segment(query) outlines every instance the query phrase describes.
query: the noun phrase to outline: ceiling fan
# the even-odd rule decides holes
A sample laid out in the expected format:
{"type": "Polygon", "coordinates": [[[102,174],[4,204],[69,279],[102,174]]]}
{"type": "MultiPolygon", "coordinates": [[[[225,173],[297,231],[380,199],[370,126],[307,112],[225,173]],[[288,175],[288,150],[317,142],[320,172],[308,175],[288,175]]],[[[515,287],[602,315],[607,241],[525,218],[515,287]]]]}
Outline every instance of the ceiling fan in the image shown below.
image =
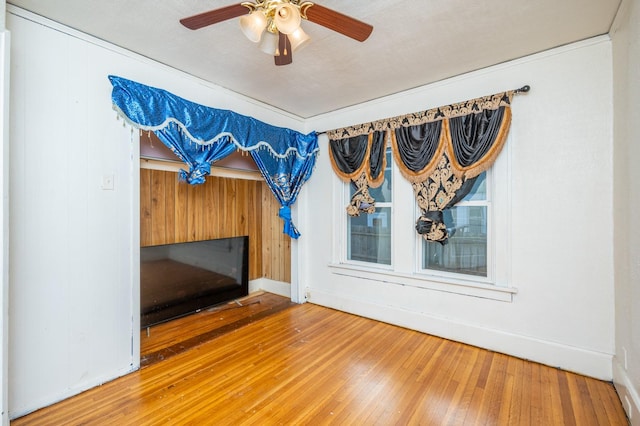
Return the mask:
{"type": "Polygon", "coordinates": [[[275,65],[286,65],[292,63],[292,52],[308,42],[310,38],[302,29],[300,25],[302,19],[308,20],[361,42],[365,41],[373,30],[372,26],[336,11],[308,1],[296,0],[255,0],[255,2],[242,2],[181,19],[180,23],[190,29],[195,30],[233,18],[240,17],[240,27],[247,38],[253,42],[258,43],[261,50],[274,56],[275,65]]]}

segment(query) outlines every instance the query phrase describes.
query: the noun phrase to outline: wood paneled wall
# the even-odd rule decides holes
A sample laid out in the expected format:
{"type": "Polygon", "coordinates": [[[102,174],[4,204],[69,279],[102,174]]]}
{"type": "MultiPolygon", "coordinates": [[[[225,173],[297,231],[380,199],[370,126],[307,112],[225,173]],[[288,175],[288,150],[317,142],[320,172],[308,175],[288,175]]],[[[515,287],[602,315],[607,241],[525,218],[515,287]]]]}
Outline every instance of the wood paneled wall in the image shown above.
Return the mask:
{"type": "Polygon", "coordinates": [[[260,181],[209,176],[204,184],[194,186],[178,181],[177,173],[169,171],[140,169],[140,198],[141,246],[146,246],[249,235],[250,251],[249,279],[256,279],[262,277],[284,282],[290,282],[290,238],[282,233],[282,220],[278,218],[279,205],[264,182],[260,181]]]}
{"type": "Polygon", "coordinates": [[[280,205],[265,182],[261,182],[263,189],[261,194],[262,214],[263,267],[264,277],[276,280],[291,283],[291,238],[283,233],[283,222],[278,215],[280,205]],[[280,279],[271,277],[281,277],[280,279]]]}

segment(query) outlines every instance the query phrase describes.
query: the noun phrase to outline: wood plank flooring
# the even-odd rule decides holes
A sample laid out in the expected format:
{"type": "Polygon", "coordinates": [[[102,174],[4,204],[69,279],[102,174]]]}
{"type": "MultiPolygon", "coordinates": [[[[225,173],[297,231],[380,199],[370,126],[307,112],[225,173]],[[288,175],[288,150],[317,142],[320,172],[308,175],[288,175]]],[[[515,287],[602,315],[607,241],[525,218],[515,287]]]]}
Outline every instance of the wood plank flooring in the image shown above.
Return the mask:
{"type": "MultiPolygon", "coordinates": [[[[626,425],[627,421],[616,393],[611,384],[553,368],[306,303],[290,306],[251,322],[126,376],[11,422],[11,425],[171,425],[193,424],[214,425],[322,425],[326,424],[365,425],[456,425],[479,424],[512,425],[626,425]]],[[[150,349],[150,353],[178,344],[169,340],[150,349]]]]}
{"type": "Polygon", "coordinates": [[[143,367],[163,360],[256,321],[294,305],[289,299],[266,292],[256,292],[246,297],[212,307],[190,315],[144,329],[141,333],[141,366],[143,367]]]}

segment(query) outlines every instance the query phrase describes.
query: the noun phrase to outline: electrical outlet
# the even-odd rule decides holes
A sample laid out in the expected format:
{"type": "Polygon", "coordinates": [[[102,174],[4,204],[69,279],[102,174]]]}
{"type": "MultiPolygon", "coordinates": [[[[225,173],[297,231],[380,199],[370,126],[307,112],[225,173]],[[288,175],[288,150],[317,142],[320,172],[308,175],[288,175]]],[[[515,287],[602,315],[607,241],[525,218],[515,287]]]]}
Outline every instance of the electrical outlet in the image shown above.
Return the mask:
{"type": "Polygon", "coordinates": [[[623,363],[624,369],[626,372],[628,368],[627,357],[627,351],[625,347],[622,347],[623,355],[623,363]]]}

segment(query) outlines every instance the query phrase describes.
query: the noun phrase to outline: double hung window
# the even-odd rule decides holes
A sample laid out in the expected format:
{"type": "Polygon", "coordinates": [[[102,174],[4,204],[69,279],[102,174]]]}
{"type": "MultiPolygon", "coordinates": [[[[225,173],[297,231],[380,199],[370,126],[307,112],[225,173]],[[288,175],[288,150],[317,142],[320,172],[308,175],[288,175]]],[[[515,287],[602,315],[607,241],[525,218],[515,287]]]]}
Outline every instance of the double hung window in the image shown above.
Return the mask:
{"type": "MultiPolygon", "coordinates": [[[[375,200],[375,213],[362,213],[358,216],[344,216],[347,221],[347,261],[375,263],[381,265],[391,265],[392,241],[392,172],[393,162],[390,148],[386,148],[386,158],[385,179],[383,184],[376,188],[369,188],[369,193],[375,200]]],[[[356,190],[355,185],[346,183],[351,188],[348,192],[349,199],[353,196],[356,190]]]]}
{"type": "Polygon", "coordinates": [[[424,272],[439,275],[469,275],[477,277],[488,277],[491,253],[488,249],[490,241],[490,225],[491,209],[488,171],[478,176],[470,193],[453,207],[444,211],[444,220],[449,236],[447,243],[428,242],[420,237],[421,244],[420,269],[424,272]]]}
{"type": "MultiPolygon", "coordinates": [[[[491,276],[491,225],[490,172],[484,172],[477,179],[471,191],[463,200],[443,213],[449,236],[448,241],[444,244],[429,242],[416,234],[419,255],[416,269],[422,273],[452,278],[459,277],[485,280],[491,276]]],[[[349,263],[373,263],[377,266],[392,265],[393,194],[392,187],[392,164],[389,151],[387,151],[387,167],[385,171],[385,181],[380,188],[370,188],[370,193],[376,201],[376,209],[374,213],[362,213],[358,216],[352,217],[345,215],[347,248],[346,259],[349,263]]],[[[355,190],[352,185],[348,194],[352,196],[355,190]]]]}
{"type": "Polygon", "coordinates": [[[510,285],[510,174],[507,137],[511,120],[511,100],[514,90],[432,109],[329,131],[332,167],[342,183],[336,181],[334,195],[342,209],[348,199],[347,215],[336,213],[336,234],[332,267],[336,274],[389,283],[508,301],[515,290],[510,285]],[[381,188],[368,188],[366,184],[377,184],[380,180],[381,132],[386,132],[390,148],[385,151],[387,163],[381,188]],[[358,186],[350,189],[348,181],[355,179],[358,186]],[[368,144],[364,144],[364,136],[368,136],[368,144]]]}
{"type": "Polygon", "coordinates": [[[479,175],[474,183],[471,191],[460,201],[443,212],[449,238],[444,244],[426,240],[416,232],[416,219],[421,215],[411,185],[403,181],[391,154],[387,151],[387,165],[385,171],[385,182],[378,188],[368,188],[375,201],[376,209],[374,213],[361,212],[359,216],[351,217],[344,213],[344,206],[354,192],[350,184],[340,183],[339,210],[335,214],[340,232],[336,242],[337,255],[332,266],[336,273],[376,281],[381,281],[511,302],[514,291],[509,285],[509,184],[506,155],[497,160],[495,166],[479,175]]]}

